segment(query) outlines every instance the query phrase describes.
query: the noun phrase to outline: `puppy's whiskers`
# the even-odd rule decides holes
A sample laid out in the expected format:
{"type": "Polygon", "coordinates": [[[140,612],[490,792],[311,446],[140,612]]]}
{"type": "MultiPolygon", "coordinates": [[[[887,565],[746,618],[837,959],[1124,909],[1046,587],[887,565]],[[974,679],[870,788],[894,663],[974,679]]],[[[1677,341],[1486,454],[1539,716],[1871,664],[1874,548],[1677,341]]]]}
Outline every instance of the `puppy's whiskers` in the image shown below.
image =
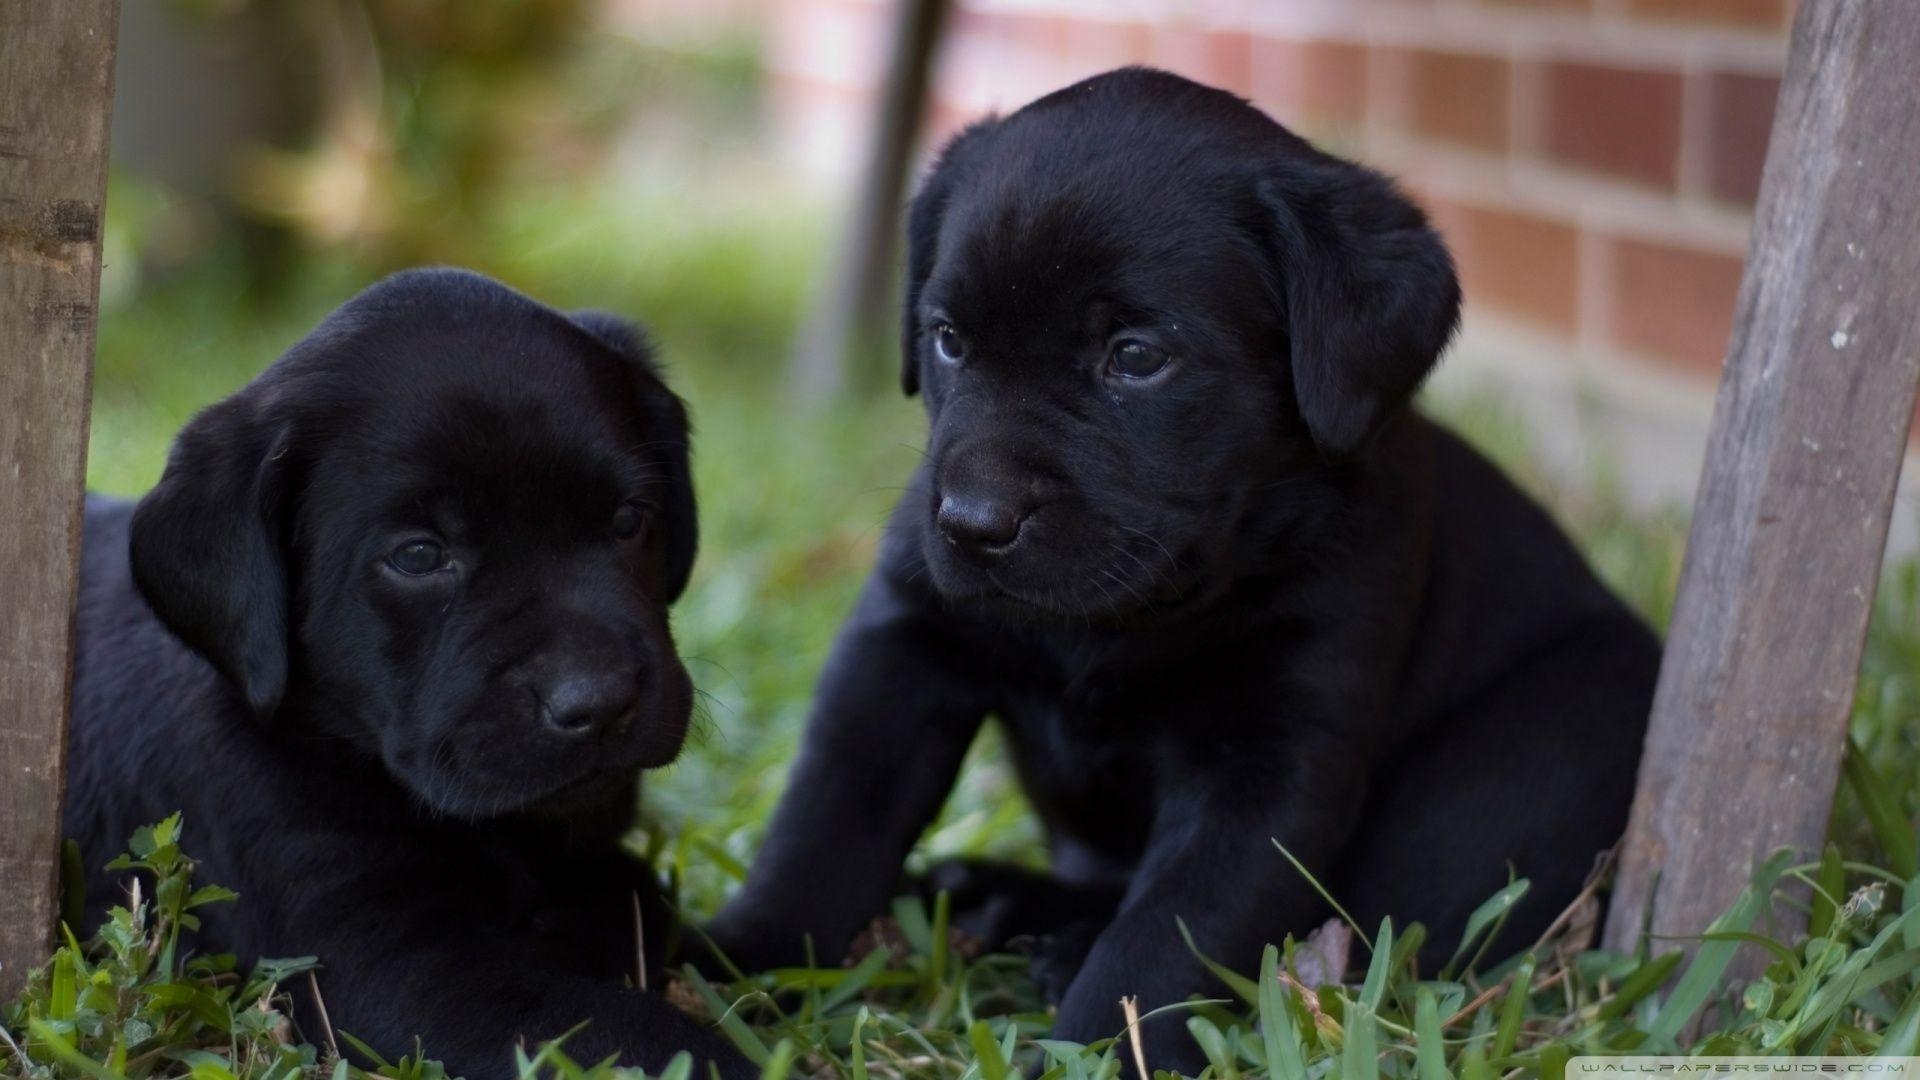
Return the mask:
{"type": "MultiPolygon", "coordinates": [[[[1104,586],[1100,582],[1096,577],[1089,575],[1086,579],[1087,583],[1100,592],[1104,599],[1109,609],[1118,609],[1120,606],[1113,594],[1104,586]]],[[[1110,577],[1110,573],[1103,568],[1099,568],[1101,573],[1110,577]]]]}
{"type": "Polygon", "coordinates": [[[712,712],[705,706],[709,703],[715,707],[724,710],[729,717],[736,716],[737,712],[733,707],[716,695],[695,685],[694,690],[695,698],[693,705],[697,717],[703,717],[708,720],[712,720],[712,712]]]}
{"type": "Polygon", "coordinates": [[[1146,576],[1151,577],[1156,575],[1156,569],[1143,558],[1124,543],[1116,542],[1112,546],[1121,553],[1131,559],[1145,572],[1146,576]]]}
{"type": "Polygon", "coordinates": [[[1170,566],[1177,571],[1181,568],[1180,560],[1157,538],[1143,530],[1123,523],[1118,523],[1121,528],[1146,540],[1157,548],[1165,558],[1170,566]]]}
{"type": "Polygon", "coordinates": [[[1100,570],[1101,574],[1127,591],[1136,604],[1151,610],[1154,605],[1149,597],[1141,592],[1131,582],[1111,568],[1103,566],[1100,570]]]}
{"type": "Polygon", "coordinates": [[[459,793],[453,779],[454,770],[454,749],[451,739],[441,738],[436,741],[430,755],[425,790],[429,802],[438,815],[445,816],[454,804],[459,793]],[[442,793],[445,788],[453,789],[442,793]]]}
{"type": "MultiPolygon", "coordinates": [[[[744,687],[738,676],[721,662],[703,655],[689,655],[683,654],[682,659],[683,663],[690,664],[695,663],[702,664],[717,670],[733,691],[743,691],[744,687]]],[[[708,692],[696,685],[694,689],[698,693],[712,697],[708,692]]]]}
{"type": "Polygon", "coordinates": [[[677,440],[671,439],[661,439],[640,442],[627,447],[621,452],[626,453],[633,453],[666,447],[675,447],[679,445],[677,440]]]}

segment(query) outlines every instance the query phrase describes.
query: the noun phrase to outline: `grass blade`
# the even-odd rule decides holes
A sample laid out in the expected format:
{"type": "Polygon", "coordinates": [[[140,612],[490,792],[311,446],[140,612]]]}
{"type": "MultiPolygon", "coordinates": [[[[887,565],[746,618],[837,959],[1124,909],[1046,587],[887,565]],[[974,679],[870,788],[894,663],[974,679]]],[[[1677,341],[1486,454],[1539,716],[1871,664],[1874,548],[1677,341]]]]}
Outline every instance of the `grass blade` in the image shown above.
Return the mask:
{"type": "Polygon", "coordinates": [[[84,1055],[61,1034],[53,1029],[46,1021],[35,1019],[28,1021],[28,1030],[33,1039],[43,1046],[67,1066],[94,1080],[126,1080],[126,1078],[84,1055]]]}
{"type": "Polygon", "coordinates": [[[1199,950],[1187,925],[1183,919],[1176,919],[1177,926],[1187,946],[1196,958],[1248,1004],[1258,1004],[1259,998],[1258,989],[1250,980],[1208,957],[1199,950]]]}
{"type": "Polygon", "coordinates": [[[1811,937],[1825,937],[1830,932],[1842,898],[1845,894],[1844,867],[1840,851],[1836,845],[1830,843],[1826,846],[1817,875],[1808,927],[1811,937]]]}
{"type": "Polygon", "coordinates": [[[785,1080],[790,1070],[795,1054],[793,1042],[782,1038],[773,1049],[770,1060],[764,1063],[760,1080],[785,1080]]]}
{"type": "Polygon", "coordinates": [[[1377,1013],[1389,980],[1392,966],[1394,935],[1392,920],[1388,917],[1383,919],[1377,939],[1373,946],[1369,968],[1360,990],[1360,1002],[1371,1012],[1377,1013]]]}
{"type": "Polygon", "coordinates": [[[1901,1057],[1914,1056],[1920,1048],[1920,988],[1917,988],[1907,999],[1897,1017],[1885,1032],[1877,1051],[1877,1057],[1901,1057]]]}
{"type": "Polygon", "coordinates": [[[755,1032],[734,1011],[731,1006],[691,964],[682,967],[682,975],[705,1001],[711,1014],[718,1018],[717,1022],[722,1031],[750,1061],[769,1069],[773,1053],[755,1032]]]}
{"type": "Polygon", "coordinates": [[[1902,913],[1905,926],[1903,933],[1903,944],[1910,949],[1920,948],[1920,922],[1906,920],[1904,917],[1920,906],[1920,877],[1907,879],[1902,887],[1902,913]]]}
{"type": "Polygon", "coordinates": [[[1303,878],[1313,887],[1316,892],[1340,917],[1368,947],[1372,949],[1372,942],[1368,939],[1364,930],[1351,915],[1331,894],[1307,868],[1277,839],[1272,839],[1273,844],[1303,878]]]}
{"type": "Polygon", "coordinates": [[[1886,857],[1886,866],[1899,878],[1908,879],[1920,874],[1920,844],[1913,824],[1902,811],[1899,796],[1871,764],[1855,742],[1849,739],[1843,758],[1843,776],[1857,796],[1874,834],[1886,857]]]}
{"type": "Polygon", "coordinates": [[[932,929],[923,903],[916,897],[898,897],[892,905],[891,911],[902,934],[914,951],[923,954],[930,954],[932,950],[932,929]]]}
{"type": "MultiPolygon", "coordinates": [[[[1648,1029],[1649,1040],[1659,1047],[1676,1047],[1679,1033],[1692,1017],[1704,1006],[1739,947],[1737,941],[1711,940],[1700,944],[1693,960],[1648,1029]]],[[[1769,902],[1774,885],[1790,863],[1791,851],[1781,851],[1766,860],[1730,908],[1709,926],[1709,932],[1748,931],[1769,902]]]]}
{"type": "Polygon", "coordinates": [[[1526,894],[1530,887],[1529,880],[1522,878],[1512,882],[1484,902],[1471,913],[1464,928],[1461,940],[1443,972],[1443,977],[1450,973],[1484,932],[1497,921],[1503,920],[1510,911],[1526,894]]]}
{"type": "Polygon", "coordinates": [[[949,929],[950,915],[950,897],[943,889],[935,898],[933,918],[929,933],[930,941],[930,980],[936,987],[944,981],[949,963],[951,948],[949,929]]]}
{"type": "Polygon", "coordinates": [[[1370,1080],[1379,1076],[1377,1044],[1374,1015],[1368,1007],[1358,1001],[1351,1003],[1347,1011],[1345,1039],[1341,1057],[1341,1076],[1347,1080],[1370,1080]]]}
{"type": "Polygon", "coordinates": [[[1415,1026],[1416,1039],[1415,1060],[1419,1080],[1452,1080],[1446,1065],[1446,1053],[1436,998],[1429,988],[1423,987],[1417,992],[1415,1026]]]}
{"type": "Polygon", "coordinates": [[[1535,957],[1529,953],[1515,971],[1508,985],[1507,994],[1496,1033],[1492,1055],[1495,1060],[1506,1060],[1513,1053],[1524,1016],[1536,964],[1535,957]]]}
{"type": "Polygon", "coordinates": [[[819,1006],[822,1013],[828,1012],[849,1001],[866,989],[887,966],[892,954],[885,948],[876,948],[853,967],[847,970],[844,978],[828,993],[821,998],[819,1006]]]}
{"type": "Polygon", "coordinates": [[[1752,932],[1714,931],[1700,935],[1700,941],[1725,941],[1753,945],[1766,951],[1787,965],[1790,972],[1797,973],[1801,967],[1800,957],[1789,947],[1764,935],[1752,932]]]}
{"type": "Polygon", "coordinates": [[[1298,1031],[1295,1025],[1293,1014],[1286,1001],[1286,989],[1280,981],[1279,949],[1270,943],[1263,953],[1257,997],[1262,1038],[1265,1047],[1267,1068],[1272,1075],[1289,1079],[1304,1077],[1306,1070],[1298,1031]]]}
{"type": "Polygon", "coordinates": [[[1006,1080],[1008,1073],[1008,1063],[1001,1055],[1000,1048],[985,1020],[976,1020],[968,1027],[967,1038],[984,1080],[1006,1080]]]}
{"type": "Polygon", "coordinates": [[[1238,1076],[1237,1064],[1224,1036],[1219,1027],[1205,1017],[1192,1015],[1186,1022],[1190,1035],[1201,1048],[1211,1066],[1212,1075],[1226,1080],[1238,1076]]]}
{"type": "Polygon", "coordinates": [[[855,1016],[850,1039],[850,1080],[868,1080],[868,1069],[866,1064],[864,1029],[870,1018],[870,1011],[864,1005],[855,1016]]]}

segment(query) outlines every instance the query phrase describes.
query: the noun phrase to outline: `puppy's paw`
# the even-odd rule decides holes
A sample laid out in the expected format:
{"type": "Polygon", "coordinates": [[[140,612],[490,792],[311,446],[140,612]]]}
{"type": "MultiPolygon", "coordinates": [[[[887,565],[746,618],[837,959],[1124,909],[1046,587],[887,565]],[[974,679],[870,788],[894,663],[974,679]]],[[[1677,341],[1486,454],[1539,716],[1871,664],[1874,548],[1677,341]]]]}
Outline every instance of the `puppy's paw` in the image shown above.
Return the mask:
{"type": "Polygon", "coordinates": [[[953,859],[934,864],[919,882],[922,894],[929,899],[941,892],[948,892],[953,910],[976,907],[1007,890],[1010,879],[1031,877],[1031,872],[1006,864],[989,861],[966,859],[953,859]]]}
{"type": "Polygon", "coordinates": [[[785,966],[796,966],[805,962],[804,938],[797,932],[780,932],[757,930],[732,921],[717,919],[698,933],[689,928],[680,941],[677,962],[691,965],[710,979],[731,980],[736,972],[749,975],[785,966]]]}
{"type": "Polygon", "coordinates": [[[1091,936],[1110,919],[1124,891],[1124,881],[1066,883],[1049,875],[1011,864],[986,861],[956,860],[935,865],[922,881],[922,892],[929,902],[942,890],[949,895],[951,924],[980,941],[989,952],[1003,949],[1016,939],[1039,941],[1058,936],[1077,947],[1079,936],[1091,936]]]}
{"type": "Polygon", "coordinates": [[[942,891],[948,895],[950,924],[991,950],[1001,948],[1011,934],[1022,932],[1024,928],[1016,925],[1022,899],[1033,888],[1031,872],[1009,865],[982,861],[959,859],[935,864],[919,882],[919,892],[929,907],[942,891]]]}
{"type": "Polygon", "coordinates": [[[1063,1001],[1069,987],[1084,965],[1104,925],[1098,922],[1087,921],[1068,925],[1052,933],[1023,939],[1030,958],[1030,972],[1044,1000],[1051,1005],[1063,1001]]]}

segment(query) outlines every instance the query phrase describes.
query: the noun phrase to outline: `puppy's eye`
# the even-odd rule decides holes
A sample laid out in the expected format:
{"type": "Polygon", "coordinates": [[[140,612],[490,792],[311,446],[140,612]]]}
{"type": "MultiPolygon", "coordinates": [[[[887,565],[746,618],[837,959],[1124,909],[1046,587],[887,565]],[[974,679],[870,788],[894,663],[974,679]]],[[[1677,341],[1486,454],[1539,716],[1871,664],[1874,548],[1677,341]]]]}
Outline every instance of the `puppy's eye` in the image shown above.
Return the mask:
{"type": "Polygon", "coordinates": [[[1109,367],[1115,374],[1132,379],[1145,379],[1159,373],[1171,362],[1171,357],[1164,349],[1136,339],[1124,339],[1115,345],[1109,360],[1109,367]]]}
{"type": "Polygon", "coordinates": [[[940,322],[933,327],[936,349],[942,358],[953,363],[964,359],[966,352],[966,342],[950,323],[940,322]]]}
{"type": "Polygon", "coordinates": [[[646,517],[643,508],[631,501],[618,507],[613,516],[613,532],[621,540],[630,540],[640,535],[646,525],[646,517]]]}
{"type": "Polygon", "coordinates": [[[429,540],[414,540],[402,545],[390,553],[388,561],[398,572],[411,576],[423,576],[439,570],[448,565],[445,549],[439,543],[429,540]]]}

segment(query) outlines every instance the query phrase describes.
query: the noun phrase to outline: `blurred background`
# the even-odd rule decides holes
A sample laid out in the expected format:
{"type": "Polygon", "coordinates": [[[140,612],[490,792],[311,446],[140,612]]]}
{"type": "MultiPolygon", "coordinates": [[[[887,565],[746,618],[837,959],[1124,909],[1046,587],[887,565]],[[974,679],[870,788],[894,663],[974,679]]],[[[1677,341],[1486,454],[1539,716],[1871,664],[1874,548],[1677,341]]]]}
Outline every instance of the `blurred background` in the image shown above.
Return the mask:
{"type": "MultiPolygon", "coordinates": [[[[890,0],[139,0],[123,8],[90,473],[95,489],[133,495],[153,482],[179,424],[250,377],[341,300],[390,269],[430,262],[467,264],[558,306],[601,306],[648,322],[695,417],[705,550],[675,626],[704,695],[699,745],[650,787],[652,844],[681,870],[695,909],[708,908],[748,854],[780,782],[818,665],[872,555],[882,519],[916,460],[922,423],[868,338],[842,350],[843,388],[829,400],[795,391],[795,337],[828,284],[836,241],[862,207],[860,181],[883,102],[897,13],[890,0]]],[[[1466,329],[1428,392],[1429,407],[1465,430],[1559,513],[1616,587],[1659,623],[1670,605],[1716,377],[1726,343],[1790,25],[1792,0],[953,0],[933,53],[929,94],[908,156],[918,162],[959,125],[1123,63],[1163,66],[1246,96],[1303,135],[1397,175],[1433,216],[1459,260],[1467,296],[1466,329]]],[[[1855,734],[1911,800],[1920,783],[1913,674],[1920,671],[1912,499],[1903,497],[1855,734]]],[[[1028,819],[990,738],[925,850],[1038,857],[1028,819]]],[[[871,307],[890,309],[892,276],[871,307]]]]}

